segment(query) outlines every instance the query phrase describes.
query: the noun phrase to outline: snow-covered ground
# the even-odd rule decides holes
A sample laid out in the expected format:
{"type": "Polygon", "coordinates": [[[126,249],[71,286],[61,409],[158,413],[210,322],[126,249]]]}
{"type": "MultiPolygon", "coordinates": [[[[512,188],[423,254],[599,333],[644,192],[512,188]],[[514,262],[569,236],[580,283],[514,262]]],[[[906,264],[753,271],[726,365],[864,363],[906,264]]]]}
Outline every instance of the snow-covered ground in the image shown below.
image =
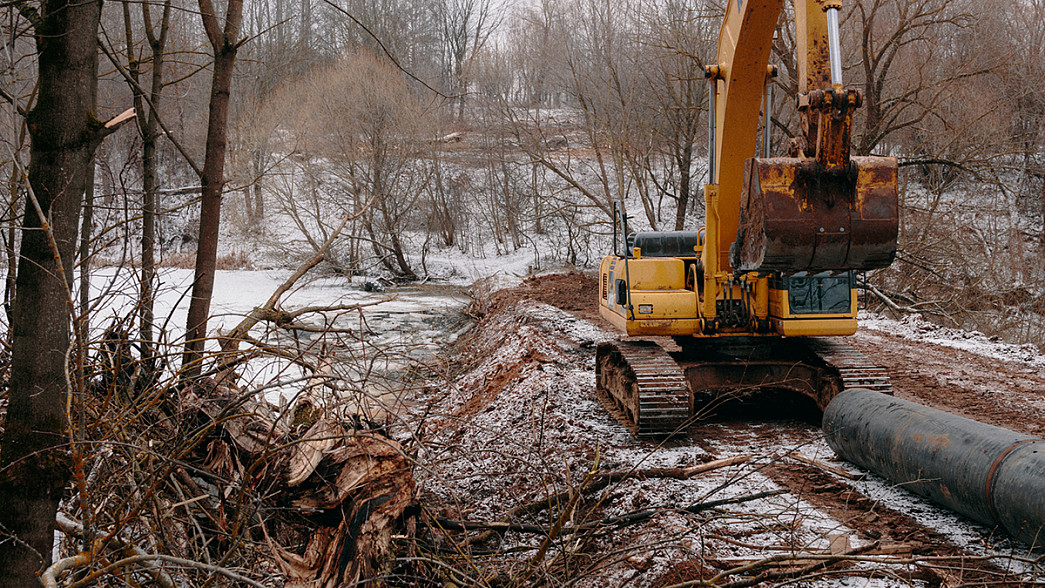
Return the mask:
{"type": "Polygon", "coordinates": [[[963,350],[979,355],[1006,361],[1018,362],[1034,368],[1045,369],[1045,354],[1041,353],[1035,345],[1030,344],[1016,345],[1003,342],[997,337],[989,337],[980,332],[944,327],[928,321],[916,314],[909,314],[899,320],[891,319],[875,313],[861,312],[858,317],[861,328],[889,333],[915,341],[922,341],[963,350]]]}
{"type": "MultiPolygon", "coordinates": [[[[1024,555],[1024,547],[839,460],[814,427],[789,423],[711,423],[701,426],[706,437],[660,444],[635,440],[594,397],[593,345],[619,335],[552,306],[526,300],[488,318],[467,346],[470,369],[427,399],[438,415],[430,424],[418,474],[427,501],[445,505],[448,517],[479,521],[516,520],[508,513],[517,506],[572,488],[577,490],[592,482],[594,472],[688,467],[712,459],[751,455],[749,461],[688,479],[656,478],[624,480],[590,496],[569,519],[568,526],[650,511],[656,513],[647,523],[604,535],[595,548],[612,554],[590,569],[578,568],[577,586],[649,585],[681,563],[698,559],[729,567],[777,555],[827,553],[832,536],[846,535],[854,548],[871,545],[858,520],[840,520],[818,503],[815,484],[787,485],[772,471],[794,467],[787,455],[795,450],[856,475],[856,480],[836,479],[870,501],[860,516],[895,510],[916,526],[881,538],[884,544],[901,544],[920,528],[930,529],[944,539],[923,539],[933,550],[945,542],[971,557],[988,556],[1013,573],[1041,574],[1031,566],[1007,558],[1024,555]],[[766,491],[775,495],[724,506],[695,516],[682,509],[706,501],[749,497],[766,491]]],[[[807,586],[926,586],[931,583],[911,577],[917,567],[904,557],[876,555],[854,564],[854,573],[840,577],[803,581],[807,586]]],[[[957,331],[937,329],[933,331],[934,343],[954,346],[1019,366],[1036,365],[1042,358],[1013,352],[1013,346],[957,331]]],[[[523,565],[543,539],[539,536],[508,532],[500,546],[504,553],[520,552],[519,561],[499,564],[511,568],[523,565]]],[[[874,328],[917,339],[927,331],[917,322],[868,315],[862,318],[874,328]]],[[[564,559],[581,546],[563,542],[554,549],[564,559]]],[[[538,516],[538,525],[560,514],[555,511],[538,516]]]]}

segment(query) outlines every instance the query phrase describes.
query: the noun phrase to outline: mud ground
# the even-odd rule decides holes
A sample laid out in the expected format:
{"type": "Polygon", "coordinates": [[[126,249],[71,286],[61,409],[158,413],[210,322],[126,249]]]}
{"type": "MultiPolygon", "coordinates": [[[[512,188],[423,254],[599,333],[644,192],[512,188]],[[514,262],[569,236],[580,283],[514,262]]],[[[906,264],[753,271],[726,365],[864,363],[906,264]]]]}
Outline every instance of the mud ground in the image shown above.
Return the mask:
{"type": "MultiPolygon", "coordinates": [[[[876,586],[1041,585],[1040,571],[1011,576],[1011,563],[981,556],[999,548],[1021,555],[1021,547],[981,527],[956,539],[950,523],[928,523],[908,498],[873,493],[869,495],[849,478],[864,478],[867,474],[845,464],[849,477],[785,457],[776,457],[758,465],[755,472],[786,490],[793,499],[844,525],[855,544],[869,546],[868,557],[882,556],[907,565],[850,569],[843,580],[816,580],[816,572],[795,576],[773,569],[760,571],[766,578],[752,583],[752,578],[721,577],[716,583],[816,585],[846,585],[855,578],[876,586]],[[913,558],[923,563],[908,565],[913,558]]],[[[889,372],[896,396],[1029,434],[1045,435],[1045,377],[1035,369],[929,343],[917,342],[886,333],[863,330],[849,342],[889,372]]],[[[617,562],[629,573],[600,571],[588,585],[627,585],[668,586],[705,581],[738,565],[730,546],[745,554],[774,554],[785,548],[766,542],[764,530],[705,524],[700,539],[716,546],[696,557],[674,557],[668,565],[654,566],[652,556],[631,555],[617,562]]],[[[698,463],[780,444],[781,436],[810,448],[823,447],[816,414],[801,419],[775,422],[768,426],[761,422],[697,423],[690,428],[686,439],[668,442],[664,450],[685,452],[698,463]]],[[[518,313],[532,301],[554,306],[612,336],[613,328],[599,317],[595,303],[598,285],[594,277],[576,273],[532,277],[518,287],[493,294],[487,302],[486,316],[518,313]]],[[[506,363],[485,376],[479,392],[455,408],[455,419],[470,419],[485,412],[497,413],[491,404],[515,382],[533,370],[554,372],[556,352],[552,349],[535,347],[519,355],[521,363],[506,363]]],[[[623,552],[641,536],[664,534],[663,523],[615,535],[610,546],[623,552]]],[[[593,355],[593,340],[571,332],[560,338],[569,354],[593,355]]],[[[566,451],[578,452],[579,443],[545,441],[543,419],[541,441],[548,443],[544,458],[566,451]]],[[[802,533],[800,515],[790,523],[776,521],[770,531],[781,537],[802,533]]],[[[513,480],[508,495],[522,498],[528,491],[525,475],[513,480]]],[[[497,500],[497,490],[472,480],[470,490],[497,500]]],[[[583,415],[570,416],[566,406],[566,424],[558,427],[565,437],[583,415]]],[[[643,493],[616,492],[614,499],[642,503],[643,493]]],[[[469,433],[455,433],[453,443],[466,443],[469,433]]],[[[537,322],[514,317],[515,324],[529,326],[537,322]]],[[[460,508],[446,513],[462,517],[460,508]]]]}

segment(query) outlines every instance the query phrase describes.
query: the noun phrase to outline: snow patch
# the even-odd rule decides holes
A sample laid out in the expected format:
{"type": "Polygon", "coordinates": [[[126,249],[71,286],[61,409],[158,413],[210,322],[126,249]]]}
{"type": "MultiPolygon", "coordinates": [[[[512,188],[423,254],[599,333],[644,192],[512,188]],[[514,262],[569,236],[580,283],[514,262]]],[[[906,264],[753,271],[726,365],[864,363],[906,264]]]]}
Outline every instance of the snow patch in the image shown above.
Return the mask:
{"type": "Polygon", "coordinates": [[[943,346],[959,349],[983,356],[1021,364],[1035,368],[1045,368],[1045,356],[1032,344],[1017,345],[1002,342],[996,337],[989,337],[977,331],[968,331],[936,325],[916,314],[905,315],[901,320],[894,320],[873,312],[861,311],[858,318],[861,328],[897,335],[912,340],[928,342],[943,346]]]}

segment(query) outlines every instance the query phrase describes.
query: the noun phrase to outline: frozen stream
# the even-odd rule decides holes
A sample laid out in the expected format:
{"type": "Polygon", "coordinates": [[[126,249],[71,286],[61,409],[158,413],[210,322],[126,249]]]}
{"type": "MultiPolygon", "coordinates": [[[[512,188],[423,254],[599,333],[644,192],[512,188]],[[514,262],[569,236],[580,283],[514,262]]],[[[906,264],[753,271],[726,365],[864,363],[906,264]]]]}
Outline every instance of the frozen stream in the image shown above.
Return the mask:
{"type": "MultiPolygon", "coordinates": [[[[344,277],[312,278],[307,276],[282,298],[280,309],[291,312],[304,307],[358,305],[362,308],[307,314],[295,322],[308,329],[299,331],[273,330],[272,324],[262,323],[250,332],[252,337],[299,353],[314,363],[323,348],[332,354],[331,371],[344,380],[347,393],[384,397],[393,392],[417,364],[428,362],[439,347],[453,341],[472,324],[463,312],[469,300],[462,286],[426,284],[390,289],[383,292],[367,292],[344,277]]],[[[209,325],[210,337],[232,329],[252,309],[263,304],[289,275],[287,271],[217,271],[209,325]]],[[[162,339],[172,352],[182,343],[193,270],[161,268],[155,315],[162,339]]],[[[119,318],[133,314],[133,293],[137,287],[135,273],[128,269],[99,268],[92,271],[92,299],[98,306],[92,326],[96,334],[119,318]]],[[[252,361],[242,371],[241,383],[250,387],[266,387],[268,397],[274,401],[302,390],[302,378],[311,375],[292,362],[270,358],[252,361]]],[[[207,350],[217,350],[217,342],[212,340],[207,350]]]]}

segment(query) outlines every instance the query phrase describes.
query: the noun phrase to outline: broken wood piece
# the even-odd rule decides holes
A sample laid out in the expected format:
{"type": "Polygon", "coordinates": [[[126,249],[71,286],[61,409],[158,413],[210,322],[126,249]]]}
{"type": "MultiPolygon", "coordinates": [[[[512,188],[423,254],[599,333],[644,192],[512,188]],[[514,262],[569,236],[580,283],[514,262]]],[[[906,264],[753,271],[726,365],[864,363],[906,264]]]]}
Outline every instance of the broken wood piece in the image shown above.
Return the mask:
{"type": "Polygon", "coordinates": [[[848,534],[829,534],[828,536],[830,553],[833,555],[839,555],[847,552],[851,550],[850,538],[848,534]]]}
{"type": "Polygon", "coordinates": [[[859,479],[860,476],[851,473],[842,469],[812,458],[796,451],[794,451],[787,454],[787,456],[798,461],[836,475],[852,480],[859,479]]]}
{"type": "Polygon", "coordinates": [[[913,552],[913,545],[906,543],[891,543],[881,545],[875,550],[867,552],[868,555],[911,555],[913,552]]]}
{"type": "Polygon", "coordinates": [[[292,488],[301,484],[313,473],[325,454],[339,441],[343,433],[337,425],[325,419],[321,419],[311,426],[298,443],[294,446],[287,472],[287,486],[292,488]]]}
{"type": "Polygon", "coordinates": [[[684,468],[653,468],[604,472],[600,472],[593,477],[597,480],[622,481],[628,479],[669,478],[678,479],[688,479],[698,474],[746,462],[752,459],[753,455],[741,455],[720,459],[684,468]]]}
{"type": "Polygon", "coordinates": [[[700,473],[748,462],[753,456],[748,454],[714,460],[703,464],[700,464],[683,469],[683,473],[684,477],[688,478],[700,473]]]}
{"type": "Polygon", "coordinates": [[[360,583],[362,579],[377,577],[388,552],[392,535],[402,534],[403,514],[414,504],[416,487],[410,463],[402,448],[395,440],[361,431],[347,436],[339,423],[323,419],[308,430],[312,443],[303,443],[295,478],[310,472],[290,493],[290,505],[297,509],[315,514],[314,527],[306,533],[284,521],[273,521],[273,529],[263,529],[272,556],[287,579],[287,588],[333,588],[360,583]],[[319,455],[319,464],[313,463],[314,455],[319,455]],[[324,449],[330,439],[333,445],[324,449]]]}
{"type": "Polygon", "coordinates": [[[129,108],[120,114],[112,118],[104,124],[104,128],[111,129],[136,116],[136,112],[134,108],[129,108]]]}
{"type": "MultiPolygon", "coordinates": [[[[849,534],[837,533],[835,534],[828,534],[829,546],[829,551],[831,555],[840,555],[851,552],[852,548],[849,534]]],[[[849,563],[840,561],[839,563],[849,563]]]]}
{"type": "Polygon", "coordinates": [[[332,369],[332,358],[324,344],[321,349],[317,367],[312,377],[310,377],[301,395],[301,399],[310,401],[315,406],[323,406],[321,391],[324,385],[328,382],[332,369]]]}

